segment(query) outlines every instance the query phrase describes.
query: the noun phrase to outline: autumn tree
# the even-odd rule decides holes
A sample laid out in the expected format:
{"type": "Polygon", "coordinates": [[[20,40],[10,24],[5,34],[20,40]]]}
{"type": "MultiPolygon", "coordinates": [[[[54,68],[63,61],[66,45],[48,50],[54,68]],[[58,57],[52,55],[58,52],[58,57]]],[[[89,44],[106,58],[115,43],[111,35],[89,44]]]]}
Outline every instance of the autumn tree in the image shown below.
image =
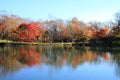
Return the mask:
{"type": "Polygon", "coordinates": [[[57,33],[57,29],[56,22],[54,21],[45,21],[44,23],[44,27],[47,29],[46,36],[47,34],[49,38],[49,42],[54,42],[54,38],[58,35],[56,35],[57,33]]]}
{"type": "Polygon", "coordinates": [[[68,32],[70,39],[72,39],[72,41],[82,42],[86,40],[91,38],[92,37],[92,33],[93,29],[92,27],[83,22],[78,20],[77,18],[73,18],[68,24],[68,28],[67,26],[68,32]]]}
{"type": "Polygon", "coordinates": [[[58,20],[53,20],[49,21],[46,21],[45,20],[44,25],[47,30],[47,35],[48,35],[50,40],[48,41],[53,42],[59,42],[63,40],[64,38],[65,40],[66,34],[66,29],[62,21],[58,20]]]}
{"type": "Polygon", "coordinates": [[[93,37],[96,38],[102,38],[108,35],[109,33],[109,28],[107,27],[103,28],[102,28],[98,30],[93,31],[93,37]]]}
{"type": "Polygon", "coordinates": [[[112,29],[112,35],[115,36],[120,36],[120,12],[118,12],[117,14],[116,12],[115,19],[115,24],[112,29]]]}
{"type": "Polygon", "coordinates": [[[65,25],[62,21],[58,21],[59,31],[60,37],[60,41],[64,42],[62,41],[67,42],[68,37],[67,30],[67,29],[65,25]]]}
{"type": "Polygon", "coordinates": [[[115,36],[120,36],[120,26],[116,26],[112,28],[112,35],[115,36]]]}
{"type": "Polygon", "coordinates": [[[67,32],[69,36],[69,41],[74,41],[78,40],[81,36],[81,30],[79,24],[79,20],[77,18],[73,18],[72,20],[68,22],[67,28],[67,32]]]}
{"type": "Polygon", "coordinates": [[[0,40],[2,37],[1,38],[2,29],[2,25],[0,23],[0,40]]]}
{"type": "Polygon", "coordinates": [[[104,23],[103,23],[96,21],[92,21],[94,22],[89,22],[88,25],[93,27],[94,30],[97,30],[104,26],[104,23]]]}
{"type": "Polygon", "coordinates": [[[2,27],[0,28],[2,28],[1,31],[1,38],[4,39],[10,39],[10,41],[13,37],[13,39],[18,36],[14,36],[17,34],[13,32],[15,32],[14,29],[15,31],[19,24],[20,24],[25,21],[24,20],[24,19],[19,17],[15,15],[11,15],[9,16],[5,15],[1,15],[0,19],[0,23],[2,27]]]}
{"type": "Polygon", "coordinates": [[[18,28],[20,39],[22,41],[36,41],[36,40],[40,35],[40,29],[41,23],[33,22],[32,22],[28,24],[24,23],[22,23],[18,28]]]}

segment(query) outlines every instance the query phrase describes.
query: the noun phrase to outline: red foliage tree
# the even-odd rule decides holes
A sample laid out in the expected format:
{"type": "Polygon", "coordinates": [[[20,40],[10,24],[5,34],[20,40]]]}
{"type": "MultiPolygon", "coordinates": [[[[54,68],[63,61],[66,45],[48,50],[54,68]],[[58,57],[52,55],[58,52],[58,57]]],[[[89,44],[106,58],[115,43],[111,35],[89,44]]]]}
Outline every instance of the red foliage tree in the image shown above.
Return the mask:
{"type": "Polygon", "coordinates": [[[107,36],[109,32],[109,28],[101,28],[101,29],[93,31],[93,37],[97,38],[101,38],[107,36]]]}
{"type": "Polygon", "coordinates": [[[37,38],[40,34],[40,29],[41,23],[35,22],[33,22],[28,24],[24,23],[22,24],[18,27],[19,31],[20,40],[23,41],[34,41],[36,38],[37,40],[37,38]]]}

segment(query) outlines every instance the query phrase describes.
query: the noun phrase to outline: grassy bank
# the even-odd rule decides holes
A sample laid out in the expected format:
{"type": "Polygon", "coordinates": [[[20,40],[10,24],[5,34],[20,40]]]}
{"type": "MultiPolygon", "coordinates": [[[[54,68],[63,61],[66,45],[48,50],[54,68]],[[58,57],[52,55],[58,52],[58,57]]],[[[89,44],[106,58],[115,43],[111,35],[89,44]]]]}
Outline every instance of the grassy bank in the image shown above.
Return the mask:
{"type": "Polygon", "coordinates": [[[34,42],[22,42],[14,41],[4,40],[0,40],[0,45],[37,45],[48,46],[52,46],[50,45],[55,46],[72,46],[72,43],[48,43],[34,42]]]}
{"type": "Polygon", "coordinates": [[[48,46],[52,46],[50,45],[55,46],[95,46],[93,47],[99,46],[104,47],[102,46],[107,47],[120,47],[120,37],[108,36],[110,37],[99,38],[95,38],[90,40],[82,41],[82,40],[74,42],[75,43],[69,42],[70,43],[63,42],[49,43],[34,42],[24,42],[16,41],[4,40],[0,40],[0,45],[35,45],[48,46]]]}

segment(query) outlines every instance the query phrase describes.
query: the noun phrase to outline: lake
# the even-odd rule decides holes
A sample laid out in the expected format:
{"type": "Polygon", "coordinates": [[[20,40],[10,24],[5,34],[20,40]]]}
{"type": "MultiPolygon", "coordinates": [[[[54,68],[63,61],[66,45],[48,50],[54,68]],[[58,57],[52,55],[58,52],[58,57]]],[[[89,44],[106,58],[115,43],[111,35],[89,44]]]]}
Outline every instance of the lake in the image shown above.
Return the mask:
{"type": "Polygon", "coordinates": [[[32,46],[22,45],[16,45],[12,46],[1,46],[0,49],[0,80],[120,80],[120,48],[109,48],[85,47],[65,47],[45,46],[40,46],[36,45],[32,46]]]}

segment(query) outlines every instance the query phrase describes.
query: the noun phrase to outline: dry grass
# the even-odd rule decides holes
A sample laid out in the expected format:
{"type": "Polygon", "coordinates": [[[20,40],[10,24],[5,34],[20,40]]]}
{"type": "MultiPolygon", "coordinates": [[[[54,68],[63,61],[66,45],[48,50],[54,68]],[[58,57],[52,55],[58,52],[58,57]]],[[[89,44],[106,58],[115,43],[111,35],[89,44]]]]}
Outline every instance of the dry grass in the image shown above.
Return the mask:
{"type": "Polygon", "coordinates": [[[55,46],[72,46],[72,43],[47,43],[35,42],[24,42],[14,41],[4,40],[0,40],[0,44],[7,44],[20,45],[37,45],[50,46],[50,45],[55,46]]]}

